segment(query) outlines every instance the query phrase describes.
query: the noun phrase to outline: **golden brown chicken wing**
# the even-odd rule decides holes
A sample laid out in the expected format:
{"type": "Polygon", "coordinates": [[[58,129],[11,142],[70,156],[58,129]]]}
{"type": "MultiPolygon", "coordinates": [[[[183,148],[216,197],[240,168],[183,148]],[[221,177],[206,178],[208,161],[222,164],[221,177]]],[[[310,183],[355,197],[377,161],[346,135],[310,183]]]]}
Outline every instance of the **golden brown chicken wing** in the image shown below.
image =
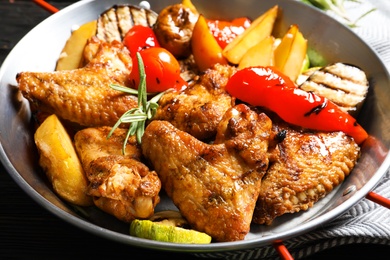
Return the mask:
{"type": "Polygon", "coordinates": [[[236,71],[235,67],[220,65],[219,64],[212,69],[206,71],[195,84],[191,86],[182,92],[168,92],[159,100],[159,106],[153,120],[163,120],[168,121],[179,129],[188,133],[201,140],[208,140],[215,137],[217,127],[226,111],[234,105],[234,100],[225,90],[225,86],[229,78],[236,71]]]}
{"type": "Polygon", "coordinates": [[[208,144],[200,141],[191,135],[176,128],[170,123],[166,121],[153,121],[146,127],[141,146],[144,156],[149,159],[160,178],[165,191],[192,227],[196,229],[207,233],[217,241],[229,241],[242,240],[249,231],[253,213],[260,187],[261,180],[268,166],[267,150],[271,127],[271,120],[264,114],[257,114],[244,105],[239,105],[228,110],[218,127],[218,132],[215,144],[208,144]]]}
{"type": "Polygon", "coordinates": [[[342,132],[336,132],[326,133],[295,130],[283,123],[273,120],[273,128],[280,141],[271,153],[269,167],[262,181],[259,197],[254,213],[253,220],[254,223],[271,225],[275,218],[284,214],[298,212],[302,210],[306,210],[313,206],[317,201],[325,196],[344,180],[349,174],[355,165],[360,155],[360,149],[353,139],[342,132]]]}
{"type": "Polygon", "coordinates": [[[49,72],[22,72],[17,75],[17,80],[21,94],[30,101],[32,109],[55,114],[61,118],[71,121],[83,126],[113,126],[117,121],[121,115],[129,109],[137,106],[137,97],[126,94],[120,91],[114,90],[110,87],[111,84],[128,85],[128,76],[130,72],[132,64],[131,59],[127,50],[122,43],[116,42],[101,44],[95,58],[83,68],[72,70],[49,72]]]}
{"type": "Polygon", "coordinates": [[[98,128],[88,128],[78,131],[75,135],[75,146],[90,184],[88,190],[88,194],[92,196],[96,206],[104,211],[113,215],[122,221],[129,222],[136,218],[147,218],[153,215],[155,207],[160,200],[159,193],[161,189],[161,183],[155,171],[150,171],[149,168],[140,161],[141,155],[141,151],[134,137],[129,138],[126,148],[125,155],[122,154],[122,147],[127,131],[123,129],[116,129],[111,137],[107,139],[111,127],[100,127],[98,128]]]}

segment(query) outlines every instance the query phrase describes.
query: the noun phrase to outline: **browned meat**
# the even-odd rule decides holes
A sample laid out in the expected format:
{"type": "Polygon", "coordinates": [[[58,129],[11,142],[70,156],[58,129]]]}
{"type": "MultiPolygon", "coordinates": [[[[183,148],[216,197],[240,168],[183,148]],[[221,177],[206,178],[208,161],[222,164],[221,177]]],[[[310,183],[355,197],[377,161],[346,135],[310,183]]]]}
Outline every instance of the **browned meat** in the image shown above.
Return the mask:
{"type": "Polygon", "coordinates": [[[161,179],[163,188],[193,228],[208,233],[217,241],[232,241],[244,239],[250,228],[253,212],[258,195],[262,178],[268,166],[267,148],[272,124],[269,118],[264,114],[257,114],[244,105],[238,105],[227,112],[219,125],[216,143],[211,145],[200,141],[187,133],[179,130],[167,121],[153,121],[146,127],[141,146],[144,155],[152,164],[161,179]]]}
{"type": "Polygon", "coordinates": [[[253,223],[270,225],[275,218],[284,214],[297,212],[309,209],[315,203],[326,195],[344,180],[349,174],[353,168],[360,154],[360,147],[349,137],[341,132],[321,133],[305,132],[294,130],[289,127],[273,121],[273,127],[275,132],[279,138],[285,137],[274,149],[270,158],[270,166],[262,181],[260,195],[254,212],[253,223]]]}
{"type": "Polygon", "coordinates": [[[160,45],[170,51],[175,57],[180,58],[184,58],[188,57],[191,53],[191,44],[192,32],[199,15],[191,11],[191,9],[187,7],[182,4],[175,4],[165,7],[159,14],[155,23],[153,27],[154,31],[160,45]]]}
{"type": "Polygon", "coordinates": [[[88,194],[92,196],[95,204],[97,207],[125,222],[130,222],[136,218],[147,218],[153,215],[155,207],[160,200],[159,193],[161,189],[161,182],[155,171],[150,171],[147,166],[140,161],[141,155],[141,151],[135,139],[131,137],[128,142],[126,148],[125,155],[122,154],[122,146],[127,131],[123,129],[116,129],[111,137],[107,139],[111,127],[100,127],[98,128],[88,128],[78,131],[75,135],[75,147],[82,164],[87,177],[90,182],[88,194]]]}
{"type": "Polygon", "coordinates": [[[106,43],[102,43],[96,56],[88,65],[80,69],[63,71],[47,72],[22,72],[17,75],[17,81],[21,92],[25,98],[29,100],[33,110],[38,110],[49,113],[53,113],[62,118],[79,124],[85,126],[103,126],[101,125],[113,126],[117,121],[121,115],[129,109],[137,106],[137,98],[111,88],[111,84],[127,85],[128,76],[130,72],[132,65],[131,59],[127,50],[120,42],[114,42],[110,44],[106,43]]]}
{"type": "Polygon", "coordinates": [[[92,62],[95,57],[99,54],[102,47],[103,46],[108,46],[108,44],[107,43],[103,43],[103,41],[98,39],[96,36],[92,36],[92,37],[88,39],[84,48],[83,52],[82,63],[82,67],[86,66],[88,63],[92,62]]]}
{"type": "Polygon", "coordinates": [[[192,85],[194,81],[198,78],[199,72],[199,70],[192,54],[188,58],[184,59],[178,60],[180,65],[180,69],[181,71],[180,76],[191,85],[192,85]]]}
{"type": "Polygon", "coordinates": [[[153,120],[163,120],[171,122],[174,126],[181,130],[189,133],[200,140],[207,140],[215,137],[217,126],[225,112],[234,105],[234,100],[225,90],[225,86],[229,78],[237,70],[233,67],[229,66],[218,65],[213,69],[207,70],[196,83],[182,92],[169,92],[162,97],[159,102],[159,106],[153,120]]]}

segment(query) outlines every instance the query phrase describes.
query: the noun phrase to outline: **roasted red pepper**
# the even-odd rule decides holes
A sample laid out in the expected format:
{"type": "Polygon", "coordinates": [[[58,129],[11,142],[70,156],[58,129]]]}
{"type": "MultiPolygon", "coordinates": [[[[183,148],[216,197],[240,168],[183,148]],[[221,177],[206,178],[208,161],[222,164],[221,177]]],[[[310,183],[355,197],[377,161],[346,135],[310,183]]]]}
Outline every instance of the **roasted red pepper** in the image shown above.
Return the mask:
{"type": "Polygon", "coordinates": [[[271,67],[249,67],[236,72],[229,80],[226,86],[226,90],[233,96],[242,101],[252,105],[264,107],[276,113],[285,121],[294,125],[316,130],[327,131],[342,131],[353,138],[357,144],[361,144],[368,136],[367,132],[358,124],[355,118],[340,109],[337,105],[325,98],[309,92],[300,89],[290,80],[275,68],[271,67]]]}
{"type": "Polygon", "coordinates": [[[239,35],[245,31],[245,29],[249,27],[251,23],[250,19],[249,19],[245,17],[240,17],[242,18],[238,18],[231,20],[233,21],[212,20],[208,20],[207,22],[208,26],[214,37],[215,38],[222,49],[229,43],[238,35],[239,35]]]}

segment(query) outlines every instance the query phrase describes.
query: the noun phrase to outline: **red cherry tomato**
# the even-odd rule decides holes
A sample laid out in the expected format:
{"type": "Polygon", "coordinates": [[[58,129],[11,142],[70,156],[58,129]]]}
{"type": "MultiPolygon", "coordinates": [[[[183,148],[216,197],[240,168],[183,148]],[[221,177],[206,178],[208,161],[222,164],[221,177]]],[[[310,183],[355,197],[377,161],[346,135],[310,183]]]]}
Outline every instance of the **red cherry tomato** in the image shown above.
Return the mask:
{"type": "Polygon", "coordinates": [[[130,54],[133,58],[135,56],[136,52],[152,47],[158,47],[160,46],[152,28],[151,28],[147,26],[138,25],[134,25],[126,34],[123,40],[123,43],[127,48],[130,52],[130,54]]]}
{"type": "Polygon", "coordinates": [[[311,92],[307,92],[301,89],[297,88],[295,84],[275,68],[271,67],[262,67],[253,67],[245,68],[235,73],[229,80],[226,86],[227,92],[236,98],[255,106],[260,106],[265,107],[276,113],[285,121],[292,124],[311,129],[326,131],[342,131],[348,135],[352,136],[357,144],[361,144],[368,136],[367,132],[358,124],[355,118],[343,111],[335,104],[323,97],[317,95],[311,92]]]}
{"type": "MultiPolygon", "coordinates": [[[[150,48],[143,50],[139,52],[142,58],[144,64],[144,68],[146,76],[146,84],[147,92],[151,93],[160,92],[164,91],[170,88],[181,90],[189,85],[185,82],[180,75],[180,67],[179,63],[176,59],[170,52],[163,48],[159,47],[150,47],[150,48]]],[[[138,88],[140,76],[137,57],[135,56],[133,59],[133,68],[130,74],[130,79],[133,84],[135,88],[138,88]]]]}
{"type": "Polygon", "coordinates": [[[243,17],[239,18],[237,18],[231,21],[213,20],[208,20],[208,26],[214,37],[215,38],[222,49],[229,43],[238,35],[242,34],[245,30],[245,29],[249,27],[251,23],[250,19],[243,17]]]}

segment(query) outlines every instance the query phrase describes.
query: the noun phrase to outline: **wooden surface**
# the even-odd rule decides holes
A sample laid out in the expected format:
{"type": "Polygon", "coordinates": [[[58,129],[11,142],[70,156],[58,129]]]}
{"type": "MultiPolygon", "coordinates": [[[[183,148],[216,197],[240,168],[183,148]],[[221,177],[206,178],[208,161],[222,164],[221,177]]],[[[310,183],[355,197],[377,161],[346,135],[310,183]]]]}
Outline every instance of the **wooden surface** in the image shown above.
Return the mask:
{"type": "MultiPolygon", "coordinates": [[[[196,258],[192,255],[181,253],[148,250],[125,245],[96,236],[79,229],[67,223],[48,212],[26,195],[5,171],[4,167],[0,164],[0,259],[67,259],[71,257],[95,259],[138,259],[143,258],[147,259],[154,258],[184,257],[188,260],[196,258]]],[[[0,0],[0,65],[9,52],[22,37],[39,22],[50,16],[50,12],[43,9],[31,1],[0,0]]],[[[315,255],[310,259],[328,259],[335,256],[341,257],[345,256],[352,257],[356,256],[373,255],[378,259],[386,259],[385,255],[390,256],[390,248],[372,245],[354,245],[331,249],[315,255]]],[[[47,1],[60,9],[72,3],[72,1],[47,1]]]]}

